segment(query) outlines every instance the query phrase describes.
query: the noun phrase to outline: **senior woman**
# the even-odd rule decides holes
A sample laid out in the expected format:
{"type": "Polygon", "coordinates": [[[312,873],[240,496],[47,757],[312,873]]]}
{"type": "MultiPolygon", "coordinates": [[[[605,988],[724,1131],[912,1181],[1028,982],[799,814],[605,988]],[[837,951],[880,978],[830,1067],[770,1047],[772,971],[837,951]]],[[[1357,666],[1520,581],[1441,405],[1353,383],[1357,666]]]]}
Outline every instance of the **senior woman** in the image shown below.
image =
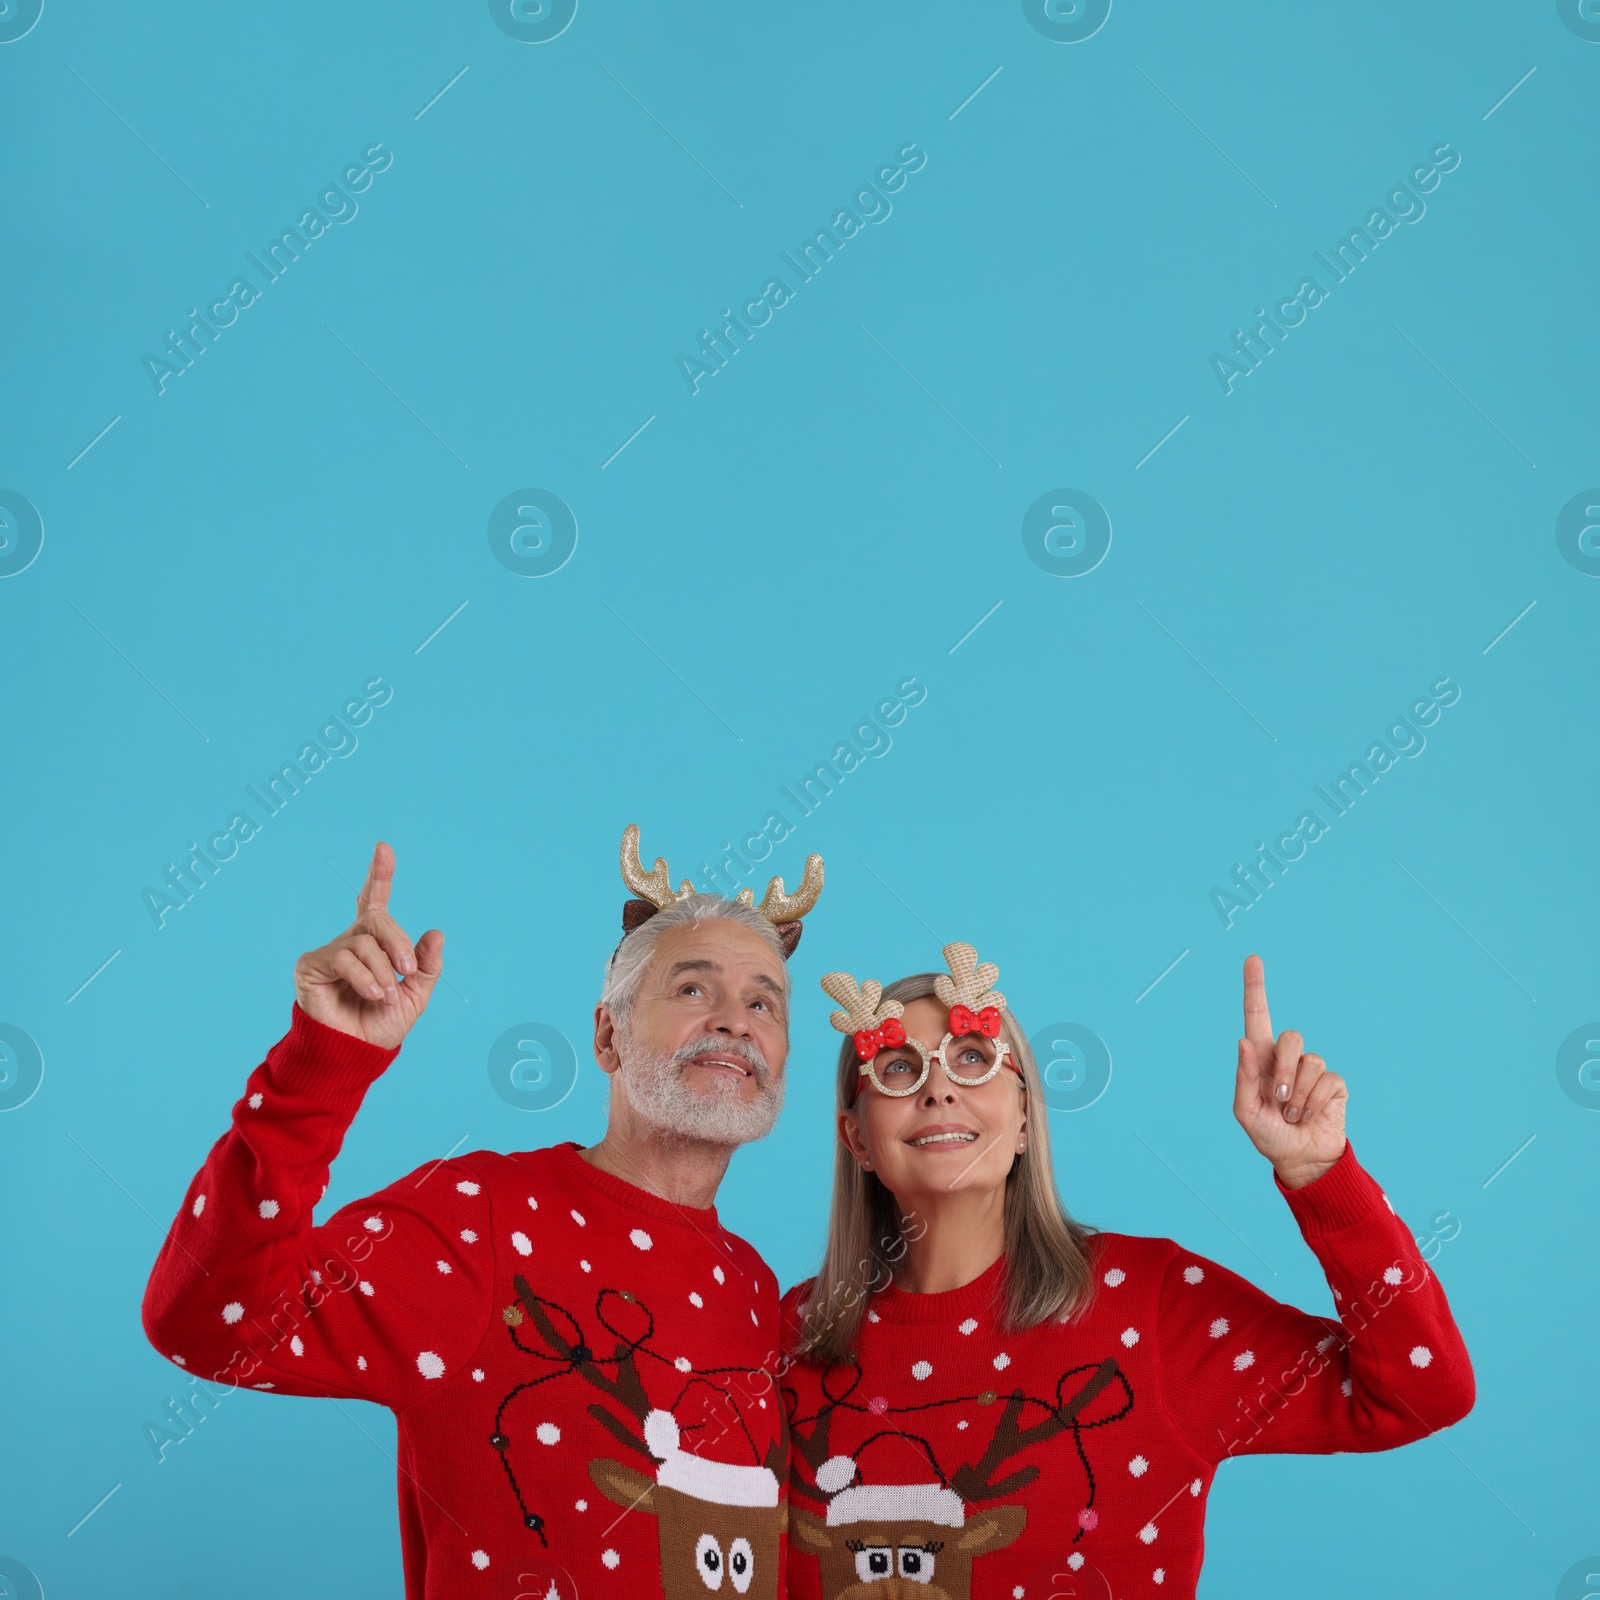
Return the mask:
{"type": "Polygon", "coordinates": [[[783,1387],[792,1432],[788,1591],[797,1600],[1045,1600],[1050,1595],[1192,1598],[1201,1568],[1206,1497],[1218,1464],[1235,1453],[1370,1451],[1398,1447],[1462,1419],[1475,1400],[1473,1369],[1437,1278],[1345,1135],[1346,1084],[1289,1029],[1274,1040],[1259,956],[1247,958],[1233,1108],[1325,1271],[1339,1319],[1315,1316],[1276,1301],[1239,1275],[1171,1240],[1090,1229],[1067,1214],[1055,1188],[1041,1085],[1024,1033],[970,945],[946,945],[947,974],[909,976],[884,988],[837,972],[823,979],[845,1039],[838,1074],[838,1137],[829,1239],[819,1275],[785,1295],[783,1387]]]}

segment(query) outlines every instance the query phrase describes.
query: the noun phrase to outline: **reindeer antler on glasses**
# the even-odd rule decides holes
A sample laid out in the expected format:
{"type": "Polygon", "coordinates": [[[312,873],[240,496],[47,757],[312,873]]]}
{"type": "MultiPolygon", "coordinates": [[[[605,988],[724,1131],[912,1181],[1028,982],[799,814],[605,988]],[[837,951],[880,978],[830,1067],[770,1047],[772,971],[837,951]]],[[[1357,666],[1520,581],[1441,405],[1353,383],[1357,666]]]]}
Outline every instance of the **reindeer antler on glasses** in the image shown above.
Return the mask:
{"type": "Polygon", "coordinates": [[[975,1012],[992,1005],[998,1009],[1005,1009],[1005,998],[991,988],[999,975],[998,967],[991,963],[978,964],[975,948],[964,943],[954,942],[943,947],[943,955],[951,976],[939,975],[935,981],[935,991],[940,1001],[948,1007],[963,1003],[975,1012]]]}
{"type": "Polygon", "coordinates": [[[951,976],[940,975],[935,980],[935,994],[950,1011],[949,1029],[955,1035],[980,1032],[992,1039],[1000,1032],[1000,1014],[1006,1007],[1005,997],[991,987],[1000,974],[993,963],[978,963],[975,948],[963,943],[953,942],[943,947],[943,954],[951,976]]]}
{"type": "Polygon", "coordinates": [[[902,1018],[905,1006],[898,1000],[882,1001],[882,984],[874,979],[861,984],[849,973],[835,972],[821,977],[820,986],[842,1006],[830,1014],[830,1022],[837,1031],[854,1037],[858,1060],[869,1061],[882,1049],[903,1044],[906,1038],[902,1018]]]}
{"type": "Polygon", "coordinates": [[[843,1033],[853,1033],[863,1029],[876,1029],[887,1019],[899,1019],[904,1013],[904,1004],[897,1000],[881,1001],[882,984],[874,979],[860,985],[852,975],[841,971],[823,975],[819,984],[829,996],[838,1001],[843,1009],[833,1011],[830,1015],[831,1026],[843,1033]]]}

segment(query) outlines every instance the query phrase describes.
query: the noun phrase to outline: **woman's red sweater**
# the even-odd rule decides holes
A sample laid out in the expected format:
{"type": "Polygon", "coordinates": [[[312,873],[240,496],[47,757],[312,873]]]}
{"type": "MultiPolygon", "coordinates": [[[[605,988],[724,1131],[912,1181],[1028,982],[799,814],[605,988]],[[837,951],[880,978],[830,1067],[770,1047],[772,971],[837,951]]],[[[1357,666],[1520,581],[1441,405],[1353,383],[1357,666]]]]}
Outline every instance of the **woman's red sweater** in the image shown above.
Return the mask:
{"type": "MultiPolygon", "coordinates": [[[[793,1361],[782,1378],[792,1430],[788,1585],[795,1600],[829,1599],[894,1578],[958,1600],[1042,1600],[1067,1594],[1103,1600],[1190,1600],[1201,1570],[1206,1497],[1218,1464],[1236,1453],[1373,1451],[1404,1445],[1461,1420],[1474,1401],[1474,1372],[1440,1284],[1377,1182],[1360,1165],[1349,1142],[1330,1170],[1298,1190],[1276,1183],[1326,1273],[1339,1319],[1315,1316],[1276,1301],[1240,1275],[1169,1240],[1104,1232],[1091,1235],[1092,1301],[1082,1315],[1015,1333],[1001,1327],[1004,1258],[970,1284],[949,1292],[913,1295],[891,1287],[871,1298],[853,1364],[822,1369],[793,1361]]],[[[785,1349],[791,1350],[809,1282],[790,1289],[783,1302],[785,1349]]]]}

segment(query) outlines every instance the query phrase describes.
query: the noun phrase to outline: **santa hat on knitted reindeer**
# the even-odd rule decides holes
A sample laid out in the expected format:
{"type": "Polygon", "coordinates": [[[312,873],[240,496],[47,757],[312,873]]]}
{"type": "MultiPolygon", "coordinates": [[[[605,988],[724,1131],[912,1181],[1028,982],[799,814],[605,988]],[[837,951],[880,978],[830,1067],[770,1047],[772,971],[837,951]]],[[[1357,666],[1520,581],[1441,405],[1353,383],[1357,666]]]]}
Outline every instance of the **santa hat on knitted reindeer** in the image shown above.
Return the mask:
{"type": "Polygon", "coordinates": [[[949,1486],[937,1464],[931,1444],[920,1436],[887,1430],[860,1442],[853,1455],[834,1455],[822,1462],[815,1472],[816,1488],[827,1497],[826,1522],[829,1527],[847,1526],[861,1522],[918,1521],[958,1530],[965,1524],[966,1508],[962,1498],[949,1486]],[[861,1483],[861,1456],[882,1443],[920,1446],[938,1481],[861,1483]]]}
{"type": "Polygon", "coordinates": [[[650,1453],[659,1463],[655,1480],[662,1488],[675,1489],[698,1500],[726,1506],[776,1507],[779,1497],[779,1482],[773,1471],[765,1465],[739,1465],[706,1458],[682,1449],[679,1421],[673,1411],[654,1408],[643,1419],[644,1438],[650,1453]]]}

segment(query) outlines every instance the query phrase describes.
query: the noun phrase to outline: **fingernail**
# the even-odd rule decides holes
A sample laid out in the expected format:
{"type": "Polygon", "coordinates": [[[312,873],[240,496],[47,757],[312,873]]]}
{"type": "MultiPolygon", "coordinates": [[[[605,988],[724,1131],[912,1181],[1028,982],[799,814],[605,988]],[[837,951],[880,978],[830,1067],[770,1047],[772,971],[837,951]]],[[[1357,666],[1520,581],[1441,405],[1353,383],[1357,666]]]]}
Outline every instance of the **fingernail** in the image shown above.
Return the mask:
{"type": "Polygon", "coordinates": [[[383,989],[377,983],[371,985],[370,992],[373,998],[381,1001],[383,998],[383,989]]]}
{"type": "Polygon", "coordinates": [[[1275,1091],[1276,1097],[1281,1101],[1287,1099],[1289,1094],[1289,1086],[1286,1084],[1279,1084],[1275,1091]]]}
{"type": "Polygon", "coordinates": [[[385,992],[387,998],[391,1001],[397,1000],[398,996],[398,990],[396,985],[389,985],[385,992]]]}
{"type": "Polygon", "coordinates": [[[1291,1107],[1284,1113],[1287,1121],[1293,1123],[1299,1121],[1300,1112],[1298,1108],[1291,1107]]]}
{"type": "Polygon", "coordinates": [[[409,974],[416,970],[416,964],[414,956],[408,952],[402,955],[400,964],[403,972],[409,974]]]}

